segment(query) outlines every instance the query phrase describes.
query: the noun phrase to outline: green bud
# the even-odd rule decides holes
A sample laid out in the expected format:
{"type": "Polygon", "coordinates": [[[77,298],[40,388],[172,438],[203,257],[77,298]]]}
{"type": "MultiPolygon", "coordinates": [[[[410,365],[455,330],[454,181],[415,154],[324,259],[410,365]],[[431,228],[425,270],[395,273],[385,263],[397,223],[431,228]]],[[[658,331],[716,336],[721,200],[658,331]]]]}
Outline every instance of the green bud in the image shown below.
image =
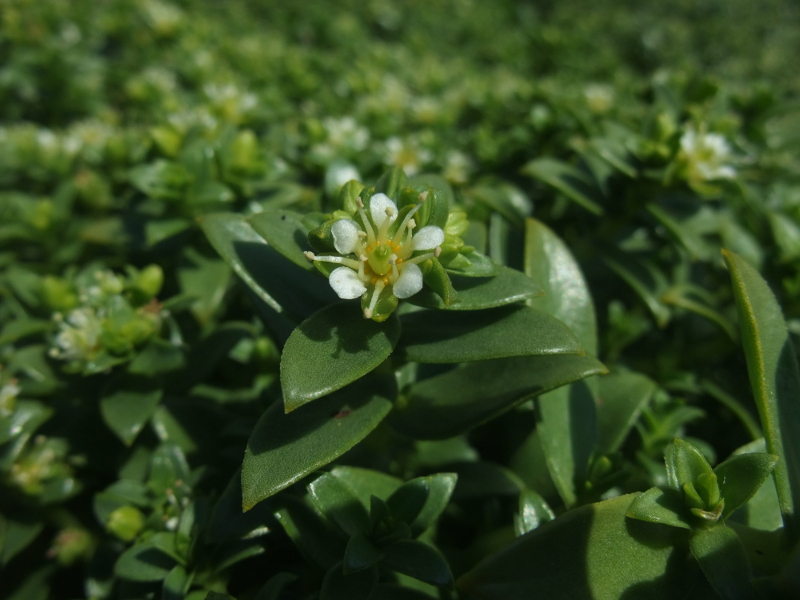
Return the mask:
{"type": "Polygon", "coordinates": [[[65,312],[77,306],[78,302],[78,298],[71,285],[62,279],[57,277],[48,275],[42,278],[40,290],[40,296],[43,304],[55,312],[65,312]]]}
{"type": "Polygon", "coordinates": [[[161,290],[164,279],[163,271],[159,265],[151,264],[140,271],[136,276],[133,282],[133,288],[140,293],[143,298],[146,298],[145,302],[155,297],[161,290]]]}
{"type": "Polygon", "coordinates": [[[336,199],[336,206],[350,215],[354,214],[358,207],[356,203],[358,196],[364,189],[364,184],[354,179],[352,179],[342,186],[336,199]]]}
{"type": "Polygon", "coordinates": [[[257,175],[263,171],[264,166],[260,154],[258,141],[253,131],[249,130],[245,130],[238,133],[234,139],[229,149],[229,165],[235,171],[243,174],[252,175],[257,175]]]}
{"type": "Polygon", "coordinates": [[[144,527],[144,516],[138,508],[127,505],[115,509],[109,516],[106,523],[106,529],[122,541],[129,542],[135,539],[144,527]]]}
{"type": "Polygon", "coordinates": [[[424,281],[443,301],[447,305],[451,305],[457,301],[457,294],[447,273],[444,268],[438,260],[434,258],[424,262],[430,263],[430,270],[426,273],[423,267],[423,277],[424,281]]]}
{"type": "Polygon", "coordinates": [[[151,317],[142,315],[124,324],[120,329],[120,333],[128,342],[134,346],[138,346],[146,341],[156,333],[156,326],[155,319],[151,317]]]}
{"type": "Polygon", "coordinates": [[[165,126],[156,126],[150,130],[150,135],[157,149],[165,156],[171,158],[177,157],[183,142],[183,135],[178,131],[171,127],[165,126]]]}
{"type": "Polygon", "coordinates": [[[691,482],[688,482],[683,485],[685,504],[691,508],[702,510],[706,509],[706,505],[694,486],[691,482]]]}
{"type": "Polygon", "coordinates": [[[457,237],[462,237],[468,229],[470,224],[466,213],[462,211],[456,211],[454,210],[449,213],[444,229],[445,233],[457,237]]]}
{"type": "Polygon", "coordinates": [[[710,473],[702,473],[698,475],[695,483],[695,487],[707,508],[712,509],[720,502],[720,491],[716,475],[712,472],[710,473]]]}
{"type": "Polygon", "coordinates": [[[94,171],[86,169],[76,174],[74,180],[75,188],[82,203],[88,207],[94,209],[102,209],[106,208],[111,204],[112,196],[111,188],[107,181],[100,175],[94,171]]]}
{"type": "Polygon", "coordinates": [[[88,559],[91,554],[93,546],[93,542],[89,532],[83,529],[73,528],[68,528],[59,532],[54,541],[47,555],[54,558],[62,565],[67,566],[71,565],[81,560],[88,559]]]}
{"type": "Polygon", "coordinates": [[[55,211],[53,203],[49,200],[40,200],[35,203],[32,211],[28,215],[28,222],[35,230],[44,231],[49,229],[52,223],[55,211]]]}

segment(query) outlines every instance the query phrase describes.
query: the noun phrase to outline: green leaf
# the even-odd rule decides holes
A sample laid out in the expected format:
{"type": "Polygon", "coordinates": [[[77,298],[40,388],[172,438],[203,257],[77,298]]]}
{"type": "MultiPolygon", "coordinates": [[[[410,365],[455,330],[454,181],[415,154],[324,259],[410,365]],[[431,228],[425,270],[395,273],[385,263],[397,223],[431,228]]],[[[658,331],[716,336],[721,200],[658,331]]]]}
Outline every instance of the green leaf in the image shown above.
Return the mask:
{"type": "Polygon", "coordinates": [[[298,579],[297,575],[287,572],[281,572],[271,577],[263,587],[259,591],[253,600],[280,600],[281,593],[285,587],[298,579]]]}
{"type": "Polygon", "coordinates": [[[588,477],[588,463],[597,443],[597,429],[595,403],[591,391],[583,380],[568,386],[564,386],[542,395],[536,399],[537,427],[548,468],[561,497],[567,507],[575,506],[584,483],[588,477]]]}
{"type": "Polygon", "coordinates": [[[238,469],[217,501],[208,524],[205,535],[209,542],[218,542],[242,539],[250,539],[269,534],[273,509],[266,501],[246,513],[242,512],[242,502],[241,471],[238,469]]]}
{"type": "Polygon", "coordinates": [[[411,527],[412,535],[416,537],[434,524],[447,505],[456,485],[457,475],[453,473],[441,473],[434,475],[412,479],[404,484],[389,497],[386,502],[393,516],[405,522],[411,527]]]}
{"type": "Polygon", "coordinates": [[[521,537],[505,548],[481,562],[458,580],[457,587],[463,592],[482,600],[529,600],[533,595],[551,600],[644,598],[651,600],[672,600],[676,598],[708,598],[712,592],[680,548],[674,548],[685,536],[681,530],[628,519],[624,515],[637,495],[627,495],[621,497],[575,509],[521,537]]]}
{"type": "Polygon", "coordinates": [[[665,449],[665,461],[669,485],[677,489],[682,489],[687,482],[694,485],[699,475],[710,475],[713,471],[702,453],[693,444],[681,439],[676,439],[665,449]]]}
{"type": "Polygon", "coordinates": [[[797,541],[800,537],[800,446],[797,442],[800,437],[800,375],[796,356],[778,303],[768,286],[755,269],[734,253],[722,251],[731,274],[750,380],[767,444],[767,451],[779,458],[773,473],[785,527],[791,540],[797,541]]]}
{"type": "Polygon", "coordinates": [[[325,308],[305,320],[290,336],[285,345],[281,360],[281,381],[286,412],[291,412],[310,401],[331,393],[362,377],[380,365],[392,352],[400,336],[400,323],[395,313],[381,324],[364,318],[357,305],[351,302],[342,302],[325,308]]]}
{"type": "Polygon", "coordinates": [[[191,582],[191,578],[184,568],[178,564],[172,569],[164,580],[162,592],[162,600],[183,600],[186,592],[191,582]]]}
{"type": "Polygon", "coordinates": [[[323,581],[322,588],[320,593],[319,600],[370,600],[378,584],[378,568],[367,569],[349,574],[344,574],[341,562],[328,570],[323,581]]]}
{"type": "Polygon", "coordinates": [[[257,308],[271,329],[277,333],[281,339],[285,339],[297,323],[323,306],[338,299],[328,284],[317,274],[288,260],[264,240],[241,215],[223,213],[204,216],[197,219],[213,247],[250,289],[257,308]]]}
{"type": "MultiPolygon", "coordinates": [[[[773,531],[782,527],[783,523],[777,493],[774,482],[774,478],[770,478],[761,486],[750,500],[731,515],[728,522],[737,521],[757,530],[773,531]]],[[[763,453],[766,449],[765,439],[761,438],[734,450],[734,455],[749,453],[763,453]]]]}
{"type": "Polygon", "coordinates": [[[149,543],[143,543],[128,548],[117,560],[114,567],[114,574],[126,580],[144,582],[161,581],[165,579],[175,565],[175,559],[167,555],[160,549],[149,543]]]}
{"type": "Polygon", "coordinates": [[[687,509],[681,491],[671,488],[662,488],[654,487],[643,493],[633,500],[626,514],[630,518],[686,529],[691,529],[694,523],[692,516],[687,509]]]}
{"type": "Polygon", "coordinates": [[[714,590],[725,600],[755,600],[757,596],[751,581],[751,567],[744,549],[735,531],[723,525],[719,525],[707,528],[699,528],[693,531],[688,543],[692,554],[697,561],[714,590]]]}
{"type": "Polygon", "coordinates": [[[623,255],[615,259],[607,258],[603,259],[607,265],[629,285],[645,304],[652,314],[658,326],[662,328],[667,325],[671,317],[670,309],[662,303],[661,297],[667,290],[667,281],[663,274],[652,264],[646,261],[641,261],[631,256],[623,255]]]}
{"type": "Polygon", "coordinates": [[[599,434],[599,449],[606,454],[617,451],[622,445],[631,429],[637,421],[642,410],[649,402],[657,388],[655,382],[641,374],[628,371],[611,373],[598,379],[598,390],[597,411],[599,434]]]}
{"type": "Polygon", "coordinates": [[[196,298],[192,305],[192,311],[200,323],[205,324],[209,322],[220,307],[230,282],[230,267],[223,261],[217,258],[209,258],[190,247],[184,254],[178,273],[178,278],[183,292],[196,298]]]}
{"type": "Polygon", "coordinates": [[[131,445],[137,436],[152,416],[163,395],[163,391],[155,380],[142,377],[127,376],[115,382],[105,391],[100,402],[100,407],[103,418],[106,423],[119,438],[127,445],[131,445]]]}
{"type": "Polygon", "coordinates": [[[544,296],[528,300],[529,305],[552,315],[567,325],[577,337],[586,352],[593,355],[597,355],[597,332],[595,311],[588,286],[576,260],[564,242],[551,230],[540,221],[530,218],[525,221],[525,240],[524,273],[543,287],[544,296]]]}
{"type": "Polygon", "coordinates": [[[450,466],[458,476],[458,482],[453,494],[453,500],[460,501],[481,498],[504,496],[517,497],[525,487],[524,483],[511,471],[493,462],[477,460],[452,464],[450,466]]]}
{"type": "Polygon", "coordinates": [[[471,265],[458,268],[453,268],[447,267],[446,271],[451,274],[466,277],[491,277],[496,276],[499,271],[499,267],[489,257],[474,250],[462,251],[460,255],[469,261],[471,265]]]}
{"type": "Polygon", "coordinates": [[[159,338],[154,338],[147,343],[128,366],[127,371],[132,374],[150,376],[179,369],[185,366],[185,359],[183,351],[175,345],[159,338]]]}
{"type": "Polygon", "coordinates": [[[32,543],[44,528],[45,523],[36,521],[28,521],[9,519],[5,519],[0,516],[0,527],[3,531],[0,536],[0,566],[5,566],[15,556],[32,543]]]}
{"type": "Polygon", "coordinates": [[[350,537],[367,531],[369,524],[369,516],[366,509],[361,503],[355,493],[351,491],[343,481],[330,473],[326,473],[309,484],[308,489],[311,499],[322,514],[346,536],[350,537]]]}
{"type": "Polygon", "coordinates": [[[383,557],[383,553],[368,539],[364,533],[357,533],[351,537],[347,545],[343,565],[344,573],[349,574],[375,566],[383,557]]]}
{"type": "Polygon", "coordinates": [[[440,552],[431,546],[415,540],[397,540],[384,549],[385,556],[381,565],[419,580],[440,587],[452,587],[453,579],[449,565],[440,552]]]}
{"type": "Polygon", "coordinates": [[[354,492],[364,507],[369,509],[371,496],[376,496],[382,500],[386,499],[403,484],[402,480],[382,472],[362,468],[347,466],[337,466],[330,470],[330,474],[338,478],[354,492]]]}
{"type": "Polygon", "coordinates": [[[342,539],[324,519],[314,510],[299,498],[287,495],[283,495],[279,500],[282,506],[276,511],[274,515],[286,533],[307,561],[318,565],[324,569],[329,569],[338,562],[345,551],[345,545],[342,539]]]}
{"type": "Polygon", "coordinates": [[[543,497],[533,490],[526,489],[520,493],[519,504],[519,517],[517,523],[517,534],[520,535],[527,533],[536,529],[541,525],[555,519],[555,515],[543,497]]]}
{"type": "Polygon", "coordinates": [[[391,389],[391,385],[370,376],[299,411],[284,414],[282,403],[276,402],[265,412],[252,432],[245,455],[242,471],[243,507],[247,511],[260,501],[272,495],[317,469],[329,463],[359,442],[381,422],[391,409],[391,389]]]}
{"type": "Polygon", "coordinates": [[[443,439],[460,434],[497,416],[526,400],[555,388],[589,376],[606,372],[606,368],[593,357],[572,355],[552,355],[548,356],[518,357],[480,361],[459,367],[411,386],[393,414],[390,423],[397,431],[417,439],[443,439]]]}
{"type": "Polygon", "coordinates": [[[522,306],[512,306],[481,311],[465,319],[463,313],[443,312],[427,310],[405,314],[401,319],[402,325],[401,350],[406,360],[425,363],[452,363],[518,356],[561,354],[583,354],[583,350],[574,335],[566,325],[542,311],[522,306]]]}
{"type": "Polygon", "coordinates": [[[302,215],[293,211],[283,210],[268,210],[255,214],[247,219],[254,230],[258,234],[285,257],[301,268],[310,272],[314,270],[313,263],[306,259],[303,252],[310,248],[307,239],[307,235],[310,228],[304,223],[302,215]]]}
{"type": "Polygon", "coordinates": [[[770,211],[767,215],[774,240],[780,251],[780,257],[782,262],[790,262],[800,257],[800,229],[794,219],[784,214],[776,212],[770,211]]]}
{"type": "Polygon", "coordinates": [[[426,288],[410,298],[409,302],[424,307],[445,310],[464,311],[479,310],[496,307],[523,301],[543,294],[542,289],[532,280],[518,271],[505,267],[499,266],[497,276],[489,278],[464,277],[453,275],[451,279],[453,286],[458,294],[458,302],[448,305],[436,294],[431,290],[426,288]]]}
{"type": "Polygon", "coordinates": [[[768,478],[777,462],[777,457],[760,453],[751,453],[733,456],[716,467],[714,471],[719,482],[720,492],[725,504],[721,517],[723,520],[752,498],[768,478]]]}
{"type": "Polygon", "coordinates": [[[551,158],[540,158],[527,163],[523,168],[523,173],[538,179],[555,188],[576,203],[595,215],[602,215],[605,209],[594,199],[595,193],[590,180],[579,170],[567,163],[551,158]]]}

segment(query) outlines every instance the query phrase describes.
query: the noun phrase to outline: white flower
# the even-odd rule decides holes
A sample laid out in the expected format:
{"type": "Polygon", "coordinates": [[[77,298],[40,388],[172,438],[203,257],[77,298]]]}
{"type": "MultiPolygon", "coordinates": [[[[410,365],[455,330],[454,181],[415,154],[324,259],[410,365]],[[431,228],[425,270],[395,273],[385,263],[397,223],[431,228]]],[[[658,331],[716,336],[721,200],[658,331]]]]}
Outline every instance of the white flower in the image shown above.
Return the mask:
{"type": "Polygon", "coordinates": [[[400,299],[408,298],[421,290],[423,283],[423,274],[418,264],[439,254],[444,238],[444,231],[438,226],[430,225],[422,228],[414,235],[416,223],[413,217],[425,200],[426,193],[420,194],[420,202],[404,216],[403,220],[397,228],[392,227],[399,215],[396,204],[385,194],[379,193],[371,197],[368,216],[360,199],[358,201],[358,212],[363,226],[353,219],[339,219],[331,227],[335,250],[341,255],[321,256],[306,251],[306,257],[313,261],[341,264],[329,276],[329,284],[341,299],[354,299],[371,293],[368,307],[364,311],[365,318],[372,318],[377,301],[384,289],[390,286],[392,294],[400,299]]]}
{"type": "Polygon", "coordinates": [[[50,355],[55,358],[72,361],[89,359],[98,347],[102,330],[102,321],[92,308],[80,308],[72,311],[65,320],[60,323],[60,329],[55,338],[55,346],[50,349],[50,355]]]}
{"type": "Polygon", "coordinates": [[[688,164],[690,177],[701,180],[730,179],[735,177],[736,173],[735,169],[726,163],[732,159],[731,149],[723,135],[712,133],[701,133],[688,128],[681,138],[680,145],[688,164]]]}

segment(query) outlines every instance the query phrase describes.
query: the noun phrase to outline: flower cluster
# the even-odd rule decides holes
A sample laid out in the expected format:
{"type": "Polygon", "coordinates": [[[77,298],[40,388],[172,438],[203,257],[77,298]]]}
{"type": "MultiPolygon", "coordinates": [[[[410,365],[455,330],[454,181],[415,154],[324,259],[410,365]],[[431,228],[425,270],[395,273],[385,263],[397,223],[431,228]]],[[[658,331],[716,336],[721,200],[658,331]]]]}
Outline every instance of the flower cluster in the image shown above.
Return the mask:
{"type": "Polygon", "coordinates": [[[329,283],[338,296],[343,299],[363,298],[365,302],[364,318],[383,321],[392,311],[376,313],[376,306],[382,297],[392,300],[409,298],[419,292],[423,285],[423,272],[419,265],[425,261],[439,256],[445,237],[443,229],[435,225],[427,225],[414,232],[418,225],[414,217],[423,205],[428,193],[424,192],[418,196],[419,202],[399,212],[396,203],[383,193],[374,194],[369,200],[367,211],[361,198],[357,199],[357,218],[341,218],[334,221],[330,229],[336,254],[315,254],[311,251],[304,253],[309,260],[319,263],[330,263],[342,265],[330,272],[329,283]]]}

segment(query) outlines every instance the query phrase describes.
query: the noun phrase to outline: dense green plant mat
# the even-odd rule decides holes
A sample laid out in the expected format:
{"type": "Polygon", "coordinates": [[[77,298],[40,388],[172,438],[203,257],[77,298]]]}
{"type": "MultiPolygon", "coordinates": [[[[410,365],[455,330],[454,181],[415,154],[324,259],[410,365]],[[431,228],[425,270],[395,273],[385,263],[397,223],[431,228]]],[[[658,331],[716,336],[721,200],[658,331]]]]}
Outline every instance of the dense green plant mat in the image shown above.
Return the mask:
{"type": "Polygon", "coordinates": [[[800,324],[800,81],[792,58],[800,54],[800,9],[787,0],[648,3],[500,0],[289,2],[245,0],[8,0],[0,6],[0,599],[328,600],[762,598],[800,598],[800,378],[796,350],[800,324]]]}

